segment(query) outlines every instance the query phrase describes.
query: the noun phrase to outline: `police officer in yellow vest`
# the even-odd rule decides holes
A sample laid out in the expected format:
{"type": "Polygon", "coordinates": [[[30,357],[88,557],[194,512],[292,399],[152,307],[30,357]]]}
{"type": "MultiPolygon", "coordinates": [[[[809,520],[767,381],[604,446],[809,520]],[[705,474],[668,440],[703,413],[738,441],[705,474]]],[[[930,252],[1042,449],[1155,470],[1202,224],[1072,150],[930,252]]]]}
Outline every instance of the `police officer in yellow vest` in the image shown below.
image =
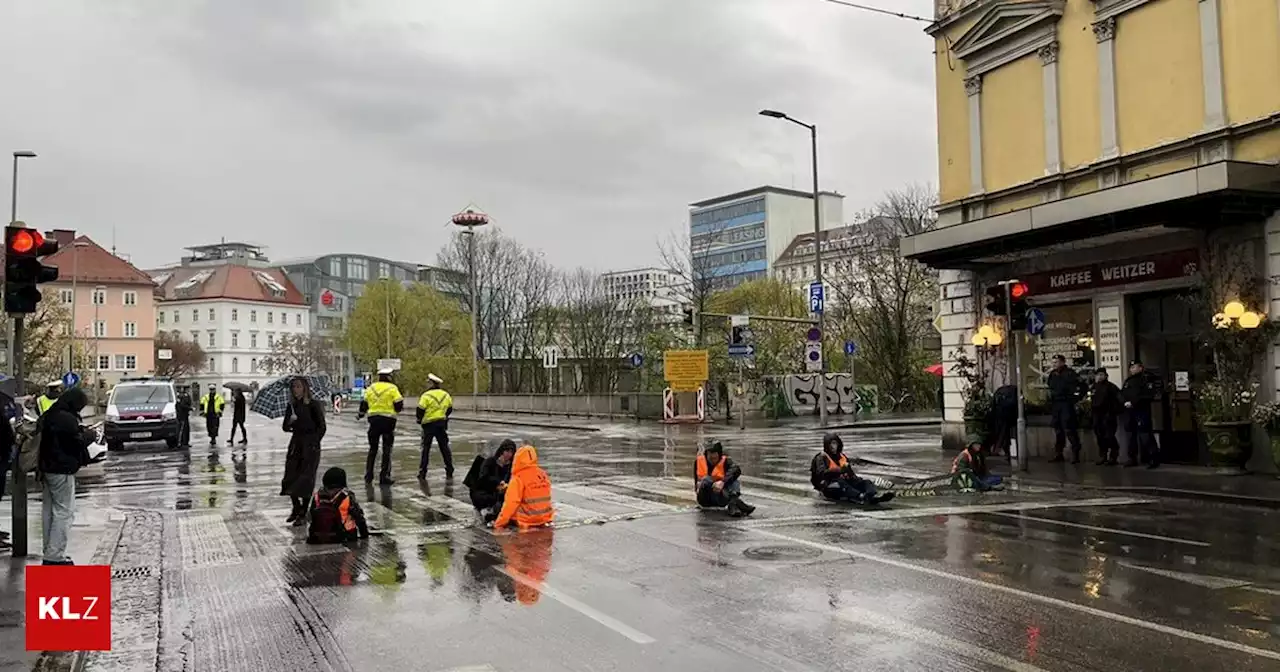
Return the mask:
{"type": "Polygon", "coordinates": [[[36,407],[38,415],[41,415],[51,407],[56,399],[60,396],[63,386],[62,381],[52,381],[47,384],[45,393],[36,398],[36,407]]]}
{"type": "Polygon", "coordinates": [[[432,440],[438,441],[445,465],[447,479],[453,479],[454,468],[447,430],[448,419],[453,410],[453,402],[450,394],[441,387],[442,379],[433,373],[428,375],[428,389],[421,395],[415,415],[422,427],[421,447],[422,451],[418,473],[418,480],[424,480],[428,469],[432,440]]]}
{"type": "Polygon", "coordinates": [[[400,390],[391,380],[393,369],[385,368],[378,371],[378,381],[374,383],[366,390],[357,415],[357,421],[367,415],[369,419],[369,429],[368,433],[369,447],[366,463],[365,483],[373,481],[373,468],[381,440],[382,457],[379,481],[380,485],[389,485],[394,482],[391,477],[391,458],[397,414],[403,410],[404,401],[400,390]]]}
{"type": "Polygon", "coordinates": [[[210,438],[210,445],[216,445],[221,416],[225,405],[222,395],[218,393],[215,385],[210,384],[206,395],[202,396],[200,401],[201,415],[205,418],[207,432],[210,438]]]}

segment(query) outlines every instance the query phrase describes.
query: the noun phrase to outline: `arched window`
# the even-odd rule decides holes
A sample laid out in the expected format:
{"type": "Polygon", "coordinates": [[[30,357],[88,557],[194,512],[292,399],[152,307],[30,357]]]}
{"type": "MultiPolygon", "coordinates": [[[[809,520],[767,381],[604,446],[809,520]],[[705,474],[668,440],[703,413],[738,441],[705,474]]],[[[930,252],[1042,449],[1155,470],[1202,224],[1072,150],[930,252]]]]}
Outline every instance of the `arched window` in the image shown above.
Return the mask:
{"type": "Polygon", "coordinates": [[[231,361],[231,369],[233,373],[238,373],[238,357],[233,357],[231,361]]]}

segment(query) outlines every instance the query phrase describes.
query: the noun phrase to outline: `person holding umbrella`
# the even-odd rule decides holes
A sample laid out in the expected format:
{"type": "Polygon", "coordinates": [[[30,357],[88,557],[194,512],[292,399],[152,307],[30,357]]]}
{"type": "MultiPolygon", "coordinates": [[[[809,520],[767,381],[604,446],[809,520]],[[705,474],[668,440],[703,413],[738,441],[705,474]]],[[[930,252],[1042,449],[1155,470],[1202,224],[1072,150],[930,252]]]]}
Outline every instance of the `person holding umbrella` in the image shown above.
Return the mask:
{"type": "Polygon", "coordinates": [[[292,434],[287,451],[284,474],[281,484],[281,495],[289,496],[292,502],[292,512],[286,520],[296,527],[306,523],[308,509],[314,492],[316,476],[321,456],[321,442],[327,430],[323,403],[314,397],[308,379],[302,376],[292,378],[288,402],[284,409],[282,430],[292,434]]]}
{"type": "Polygon", "coordinates": [[[233,395],[232,399],[233,407],[233,424],[230,433],[228,443],[229,446],[234,444],[234,438],[237,426],[240,430],[242,435],[241,445],[247,444],[247,432],[245,427],[247,403],[246,398],[242,389],[238,387],[233,389],[233,395]]]}
{"type": "Polygon", "coordinates": [[[221,416],[225,406],[225,399],[218,393],[215,384],[210,384],[206,395],[201,398],[201,415],[205,417],[207,432],[210,438],[210,446],[216,446],[221,416]]]}

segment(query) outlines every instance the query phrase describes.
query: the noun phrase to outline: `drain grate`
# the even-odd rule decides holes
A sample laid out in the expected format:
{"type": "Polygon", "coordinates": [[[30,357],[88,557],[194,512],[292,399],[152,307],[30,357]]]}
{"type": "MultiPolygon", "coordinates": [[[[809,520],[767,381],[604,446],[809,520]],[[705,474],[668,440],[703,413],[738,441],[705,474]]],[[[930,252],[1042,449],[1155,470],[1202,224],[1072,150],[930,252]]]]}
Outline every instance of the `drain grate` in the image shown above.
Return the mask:
{"type": "Polygon", "coordinates": [[[819,550],[805,546],[793,545],[769,545],[749,548],[743,552],[744,556],[751,559],[765,561],[796,561],[812,559],[818,557],[823,553],[819,550]]]}
{"type": "Polygon", "coordinates": [[[138,566],[132,567],[113,569],[112,574],[112,579],[150,578],[153,574],[153,568],[149,566],[138,566]]]}

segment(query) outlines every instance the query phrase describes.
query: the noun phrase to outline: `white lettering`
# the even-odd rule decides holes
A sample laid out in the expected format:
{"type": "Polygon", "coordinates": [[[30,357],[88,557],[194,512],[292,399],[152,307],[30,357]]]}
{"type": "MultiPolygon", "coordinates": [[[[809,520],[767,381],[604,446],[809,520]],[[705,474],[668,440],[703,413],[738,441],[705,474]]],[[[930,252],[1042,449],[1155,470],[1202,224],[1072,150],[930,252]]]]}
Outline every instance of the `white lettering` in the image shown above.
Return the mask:
{"type": "Polygon", "coordinates": [[[1060,289],[1092,283],[1092,271],[1088,269],[1084,270],[1071,272],[1050,276],[1050,287],[1053,289],[1060,289]]]}
{"type": "Polygon", "coordinates": [[[64,600],[68,598],[58,598],[40,597],[38,601],[39,609],[39,620],[58,620],[58,615],[54,608],[59,599],[64,600]]]}
{"type": "Polygon", "coordinates": [[[70,598],[66,597],[62,598],[62,611],[61,618],[64,620],[80,620],[80,614],[70,610],[70,598]]]}
{"type": "Polygon", "coordinates": [[[85,620],[99,620],[96,615],[91,615],[94,608],[95,608],[99,598],[95,597],[85,597],[84,599],[90,603],[83,613],[82,618],[85,620]]]}

